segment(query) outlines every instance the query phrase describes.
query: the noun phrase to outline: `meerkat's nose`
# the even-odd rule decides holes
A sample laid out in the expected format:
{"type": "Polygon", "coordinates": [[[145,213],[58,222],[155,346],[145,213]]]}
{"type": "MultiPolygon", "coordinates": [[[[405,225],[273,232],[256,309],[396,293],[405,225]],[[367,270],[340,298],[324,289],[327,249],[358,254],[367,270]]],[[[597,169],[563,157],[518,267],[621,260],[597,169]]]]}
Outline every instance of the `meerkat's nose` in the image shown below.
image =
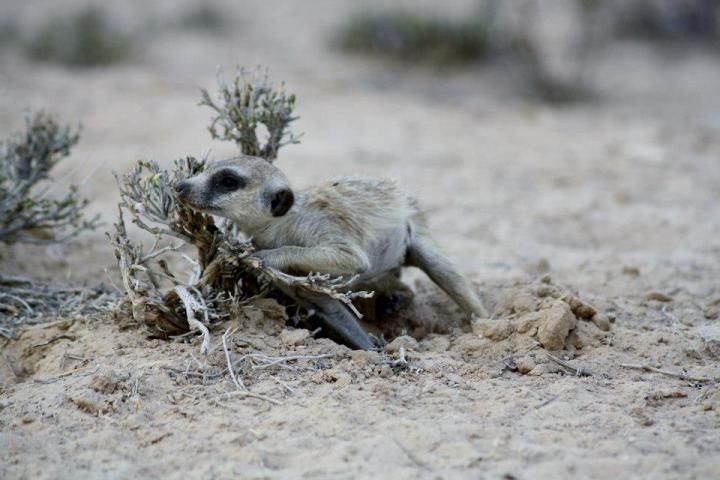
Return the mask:
{"type": "Polygon", "coordinates": [[[188,196],[190,191],[190,183],[186,181],[180,181],[175,184],[174,189],[178,197],[185,200],[188,196]]]}

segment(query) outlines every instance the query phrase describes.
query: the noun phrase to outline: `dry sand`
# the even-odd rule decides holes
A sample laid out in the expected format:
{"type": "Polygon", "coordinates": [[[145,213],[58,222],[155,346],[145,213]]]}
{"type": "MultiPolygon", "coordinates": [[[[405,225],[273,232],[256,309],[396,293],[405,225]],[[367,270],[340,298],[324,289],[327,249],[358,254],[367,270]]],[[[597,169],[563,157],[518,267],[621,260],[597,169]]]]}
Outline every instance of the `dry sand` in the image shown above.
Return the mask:
{"type": "MultiPolygon", "coordinates": [[[[199,87],[212,87],[217,66],[265,64],[298,95],[302,144],[285,148],[278,163],[298,187],[337,174],[360,173],[396,177],[422,200],[439,243],[476,284],[499,321],[463,329],[452,305],[419,274],[409,277],[417,291],[416,312],[406,330],[422,339],[399,338],[385,354],[354,353],[325,339],[312,338],[287,326],[276,305],[266,302],[213,331],[213,351],[200,359],[198,338],[180,344],[146,338],[140,330],[111,318],[44,325],[26,330],[17,341],[0,345],[0,478],[720,478],[720,395],[716,384],[621,368],[622,363],[646,364],[698,376],[718,378],[720,349],[720,161],[720,64],[716,52],[658,52],[638,44],[613,44],[595,53],[591,77],[603,96],[599,101],[562,108],[544,106],[518,96],[498,67],[429,72],[347,57],[327,47],[329,33],[352,9],[352,2],[223,2],[235,24],[225,35],[159,28],[143,42],[134,62],[108,69],[76,70],[29,62],[10,46],[0,49],[0,131],[18,131],[26,108],[43,108],[84,124],[82,141],[60,173],[57,189],[76,181],[109,226],[118,200],[111,172],[124,170],[137,158],[152,158],[167,166],[174,158],[211,149],[214,159],[233,153],[233,146],[210,141],[205,129],[210,113],[197,106],[199,87]],[[575,327],[555,355],[594,374],[579,377],[549,361],[538,343],[544,320],[522,321],[551,309],[575,327]],[[608,332],[567,312],[547,291],[575,294],[615,320],[608,332]],[[236,389],[226,373],[221,335],[228,326],[237,328],[230,348],[240,376],[259,398],[225,394],[236,389]],[[282,357],[332,355],[257,368],[270,360],[246,356],[250,351],[282,357]],[[403,344],[409,365],[393,365],[403,344]],[[195,359],[207,366],[203,377],[195,359]]],[[[57,250],[3,247],[2,270],[62,282],[97,284],[116,274],[110,247],[100,230],[57,250]]],[[[129,2],[115,6],[128,26],[171,23],[180,2],[129,2]]],[[[4,2],[26,24],[74,2],[33,2],[32,9],[4,2]]],[[[466,2],[452,2],[449,11],[461,12],[466,2]]]]}

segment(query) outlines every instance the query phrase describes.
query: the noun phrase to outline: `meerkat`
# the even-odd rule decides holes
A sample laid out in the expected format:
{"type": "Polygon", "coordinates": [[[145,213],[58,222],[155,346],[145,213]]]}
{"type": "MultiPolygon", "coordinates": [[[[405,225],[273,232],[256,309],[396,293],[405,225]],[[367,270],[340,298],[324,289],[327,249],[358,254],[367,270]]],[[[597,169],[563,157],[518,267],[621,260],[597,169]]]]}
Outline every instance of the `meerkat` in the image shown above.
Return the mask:
{"type": "MultiPolygon", "coordinates": [[[[488,313],[468,282],[436,247],[430,236],[427,223],[414,198],[403,192],[393,180],[356,176],[343,177],[294,193],[288,180],[279,168],[261,158],[243,156],[211,163],[205,172],[175,184],[178,200],[197,210],[229,219],[244,233],[251,237],[256,250],[255,254],[266,265],[289,274],[304,275],[314,272],[347,277],[357,276],[351,287],[361,285],[366,289],[384,291],[401,286],[399,274],[402,267],[411,266],[423,270],[429,278],[451,297],[467,316],[488,317],[488,313]]],[[[341,302],[323,296],[304,293],[301,300],[312,304],[331,329],[351,348],[372,349],[374,345],[352,314],[341,302]]],[[[297,297],[297,292],[286,292],[297,297]]]]}

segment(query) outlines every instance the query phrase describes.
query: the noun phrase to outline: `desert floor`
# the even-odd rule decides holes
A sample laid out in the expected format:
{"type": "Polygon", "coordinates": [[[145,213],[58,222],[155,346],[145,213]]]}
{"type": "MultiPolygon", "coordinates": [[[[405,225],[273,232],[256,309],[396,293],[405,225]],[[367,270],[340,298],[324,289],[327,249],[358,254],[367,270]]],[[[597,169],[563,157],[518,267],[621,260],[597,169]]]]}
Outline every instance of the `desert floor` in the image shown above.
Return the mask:
{"type": "MultiPolygon", "coordinates": [[[[29,61],[10,45],[0,49],[0,132],[20,131],[26,109],[45,109],[83,125],[81,142],[57,175],[56,189],[76,181],[106,225],[60,248],[3,247],[2,270],[62,283],[93,285],[118,277],[106,232],[115,219],[118,196],[112,174],[143,158],[169,165],[176,158],[209,150],[211,159],[232,155],[235,146],[212,141],[206,130],[211,112],[198,105],[200,87],[214,88],[218,66],[230,77],[236,65],[265,65],[297,95],[301,144],[284,148],[277,163],[298,188],[335,175],[359,173],[396,178],[422,201],[439,244],[473,281],[505,332],[484,323],[462,328],[457,313],[423,275],[409,272],[417,293],[418,341],[404,336],[391,346],[405,345],[409,365],[393,365],[397,349],[378,354],[355,353],[324,338],[302,338],[268,302],[213,330],[213,347],[208,358],[200,358],[198,337],[184,343],[149,339],[138,329],[113,319],[74,319],[29,327],[14,341],[0,341],[0,478],[606,478],[717,478],[720,474],[720,394],[716,383],[624,368],[621,364],[642,364],[711,379],[720,376],[720,161],[720,61],[717,52],[660,52],[638,43],[612,44],[594,54],[591,77],[601,96],[595,101],[560,107],[548,106],[519,95],[497,66],[480,66],[469,69],[415,69],[342,54],[328,46],[330,33],[353,9],[352,2],[225,2],[233,27],[221,34],[161,27],[172,22],[177,2],[128,2],[118,6],[119,17],[130,26],[157,25],[144,37],[133,62],[106,69],[77,70],[29,61]],[[593,374],[581,377],[555,365],[517,321],[555,307],[547,289],[576,295],[613,319],[609,332],[581,318],[557,355],[593,374]],[[241,376],[255,396],[240,396],[226,373],[221,335],[230,326],[237,328],[230,348],[241,376]],[[297,355],[312,358],[267,365],[244,356],[253,352],[282,357],[297,355]]],[[[11,2],[4,2],[28,26],[39,16],[11,2]]],[[[62,8],[51,1],[32,4],[38,10],[62,8]]],[[[461,10],[464,2],[454,2],[446,8],[461,10]]]]}

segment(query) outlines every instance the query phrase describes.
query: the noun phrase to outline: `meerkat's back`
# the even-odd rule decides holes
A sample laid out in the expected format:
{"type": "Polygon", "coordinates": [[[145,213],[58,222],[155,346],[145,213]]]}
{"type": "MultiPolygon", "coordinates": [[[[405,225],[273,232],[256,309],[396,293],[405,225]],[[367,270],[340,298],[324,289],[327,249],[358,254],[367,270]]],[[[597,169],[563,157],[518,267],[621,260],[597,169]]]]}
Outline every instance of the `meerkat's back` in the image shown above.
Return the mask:
{"type": "Polygon", "coordinates": [[[420,213],[416,201],[400,188],[394,180],[361,176],[350,176],[337,178],[308,190],[303,207],[304,212],[315,212],[326,215],[327,220],[336,224],[343,237],[353,237],[367,254],[371,269],[362,276],[367,277],[400,266],[415,226],[413,224],[420,213]]]}

